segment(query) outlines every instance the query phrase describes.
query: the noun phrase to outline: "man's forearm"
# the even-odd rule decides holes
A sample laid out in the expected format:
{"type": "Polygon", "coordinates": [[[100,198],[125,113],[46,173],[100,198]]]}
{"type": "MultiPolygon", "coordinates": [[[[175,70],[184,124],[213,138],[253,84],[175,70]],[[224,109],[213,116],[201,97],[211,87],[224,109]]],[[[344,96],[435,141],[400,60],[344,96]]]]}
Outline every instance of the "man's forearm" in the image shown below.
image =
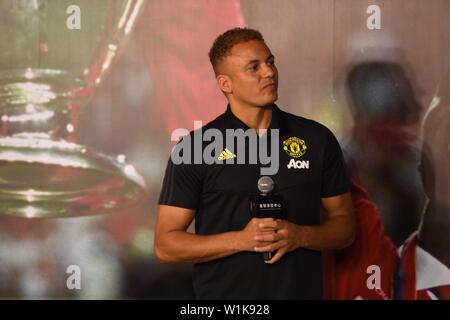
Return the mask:
{"type": "Polygon", "coordinates": [[[298,230],[297,236],[298,240],[298,246],[304,248],[315,250],[326,250],[343,248],[348,246],[354,241],[354,223],[353,218],[346,216],[339,216],[329,219],[320,226],[297,226],[298,230]]]}
{"type": "Polygon", "coordinates": [[[239,244],[238,236],[238,232],[229,232],[212,235],[201,235],[193,234],[185,231],[176,230],[168,232],[164,235],[164,240],[158,241],[155,245],[155,255],[163,262],[192,262],[194,263],[205,262],[232,255],[242,250],[239,244]]]}

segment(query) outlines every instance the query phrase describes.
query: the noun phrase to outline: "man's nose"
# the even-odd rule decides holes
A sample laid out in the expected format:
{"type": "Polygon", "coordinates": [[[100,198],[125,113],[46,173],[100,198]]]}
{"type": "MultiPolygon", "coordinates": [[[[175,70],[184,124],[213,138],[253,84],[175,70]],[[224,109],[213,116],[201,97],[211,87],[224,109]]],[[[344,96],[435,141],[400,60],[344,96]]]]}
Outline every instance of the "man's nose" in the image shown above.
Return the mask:
{"type": "Polygon", "coordinates": [[[270,64],[264,63],[262,69],[263,73],[263,77],[274,77],[276,73],[276,69],[275,66],[270,64]]]}

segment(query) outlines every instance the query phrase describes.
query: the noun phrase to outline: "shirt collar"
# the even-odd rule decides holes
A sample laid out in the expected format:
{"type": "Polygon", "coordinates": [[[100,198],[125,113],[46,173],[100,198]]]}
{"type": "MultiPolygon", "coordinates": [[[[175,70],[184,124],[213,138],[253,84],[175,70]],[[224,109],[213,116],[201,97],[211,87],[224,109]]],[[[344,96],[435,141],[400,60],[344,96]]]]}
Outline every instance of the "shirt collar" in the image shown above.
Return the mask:
{"type": "Polygon", "coordinates": [[[450,285],[450,269],[430,254],[417,245],[416,248],[416,290],[422,290],[446,285],[450,285]]]}
{"type": "MultiPolygon", "coordinates": [[[[234,129],[243,129],[244,131],[250,129],[250,127],[248,126],[237,117],[234,114],[231,109],[230,105],[228,103],[226,113],[225,111],[227,128],[234,129]]],[[[281,111],[276,104],[272,104],[272,118],[270,124],[268,128],[269,133],[270,133],[270,129],[279,129],[280,123],[279,125],[281,111]]]]}

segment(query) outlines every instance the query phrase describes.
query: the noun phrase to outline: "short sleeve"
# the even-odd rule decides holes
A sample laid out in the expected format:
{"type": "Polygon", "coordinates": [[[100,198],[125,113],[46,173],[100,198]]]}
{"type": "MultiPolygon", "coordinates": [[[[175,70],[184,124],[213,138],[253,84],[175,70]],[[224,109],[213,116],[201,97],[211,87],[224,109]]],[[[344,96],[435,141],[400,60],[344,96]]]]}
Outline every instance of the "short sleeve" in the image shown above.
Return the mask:
{"type": "Polygon", "coordinates": [[[332,132],[327,129],[327,133],[325,145],[322,178],[321,197],[330,197],[346,193],[350,191],[350,182],[346,165],[344,159],[342,151],[338,142],[332,132]]]}
{"type": "Polygon", "coordinates": [[[203,182],[202,181],[202,164],[185,163],[175,164],[170,157],[167,165],[159,200],[159,205],[166,205],[192,209],[197,209],[201,198],[203,182]]]}

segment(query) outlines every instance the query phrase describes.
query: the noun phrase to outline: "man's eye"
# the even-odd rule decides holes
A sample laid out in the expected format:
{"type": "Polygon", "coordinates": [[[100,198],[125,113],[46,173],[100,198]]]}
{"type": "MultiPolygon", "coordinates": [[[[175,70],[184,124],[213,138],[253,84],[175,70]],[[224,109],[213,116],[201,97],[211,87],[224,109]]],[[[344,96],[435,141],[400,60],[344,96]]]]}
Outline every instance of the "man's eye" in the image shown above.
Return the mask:
{"type": "Polygon", "coordinates": [[[254,64],[256,65],[251,65],[249,68],[250,71],[256,71],[258,69],[258,65],[254,64]]]}
{"type": "Polygon", "coordinates": [[[269,60],[267,63],[268,65],[273,66],[275,63],[275,61],[273,60],[269,60]]]}

